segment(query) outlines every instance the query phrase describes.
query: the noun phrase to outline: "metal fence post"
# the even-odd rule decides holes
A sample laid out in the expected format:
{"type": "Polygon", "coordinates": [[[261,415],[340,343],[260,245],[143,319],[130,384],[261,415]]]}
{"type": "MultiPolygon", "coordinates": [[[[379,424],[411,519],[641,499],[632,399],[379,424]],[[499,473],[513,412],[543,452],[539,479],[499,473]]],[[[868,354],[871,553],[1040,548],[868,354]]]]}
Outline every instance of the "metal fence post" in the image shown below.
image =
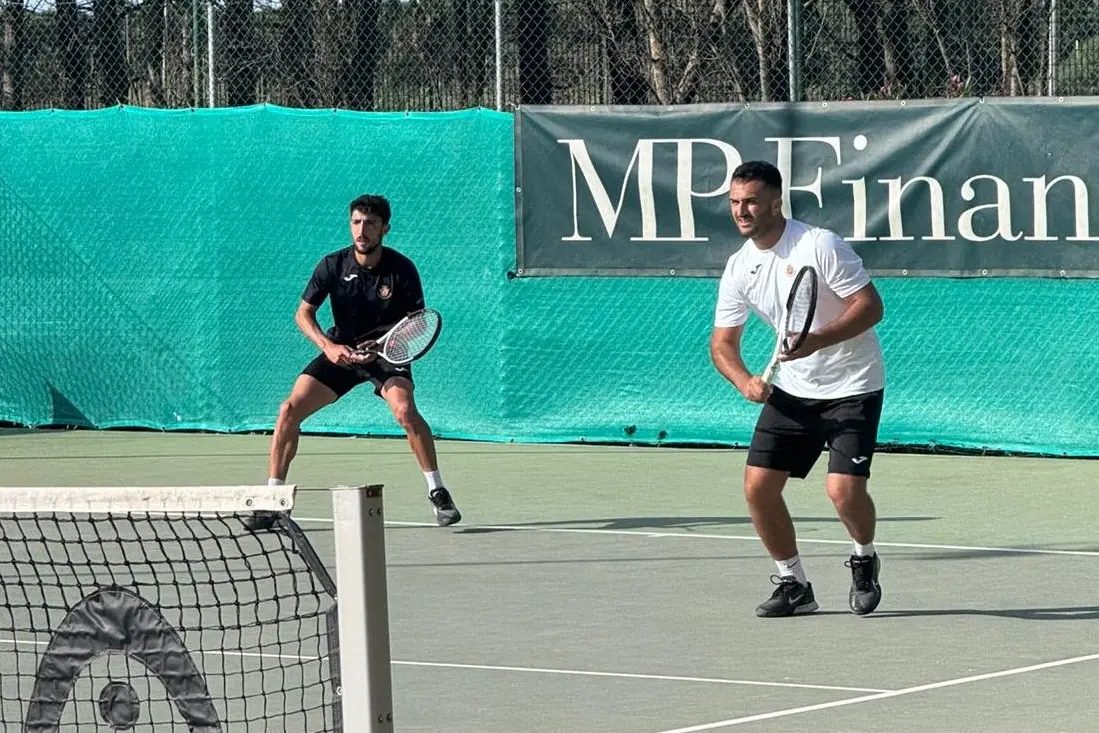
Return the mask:
{"type": "Polygon", "coordinates": [[[192,85],[193,89],[192,106],[196,107],[200,106],[201,93],[200,64],[201,55],[199,41],[199,12],[198,10],[199,0],[191,0],[192,28],[192,85]]]}
{"type": "Polygon", "coordinates": [[[801,28],[801,0],[788,0],[787,5],[788,55],[790,102],[802,102],[802,89],[801,70],[803,65],[802,61],[801,28]]]}
{"type": "Polygon", "coordinates": [[[1050,0],[1048,28],[1048,51],[1047,74],[1047,91],[1049,96],[1054,96],[1056,92],[1056,79],[1059,51],[1058,47],[1059,21],[1058,4],[1057,0],[1050,0]]]}
{"type": "Polygon", "coordinates": [[[207,71],[208,93],[208,107],[215,107],[215,44],[214,13],[213,0],[207,0],[206,4],[207,16],[207,71]]]}
{"type": "Polygon", "coordinates": [[[494,4],[495,22],[495,28],[494,32],[495,42],[495,96],[496,110],[501,111],[503,106],[502,93],[502,67],[503,63],[502,42],[502,0],[495,0],[494,4]]]}

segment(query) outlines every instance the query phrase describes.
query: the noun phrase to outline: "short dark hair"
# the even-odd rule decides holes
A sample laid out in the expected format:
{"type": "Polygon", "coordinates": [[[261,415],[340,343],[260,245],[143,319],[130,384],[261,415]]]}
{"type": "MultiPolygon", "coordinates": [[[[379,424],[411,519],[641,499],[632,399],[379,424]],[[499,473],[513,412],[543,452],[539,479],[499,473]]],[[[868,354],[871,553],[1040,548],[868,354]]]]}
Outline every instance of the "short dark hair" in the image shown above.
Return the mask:
{"type": "Polygon", "coordinates": [[[778,169],[773,165],[765,161],[747,161],[738,166],[733,173],[731,179],[743,181],[761,181],[766,185],[782,192],[782,176],[778,169]]]}
{"type": "Polygon", "coordinates": [[[391,217],[391,209],[388,201],[385,197],[378,195],[361,195],[350,202],[349,209],[349,215],[357,211],[366,214],[371,214],[377,216],[382,219],[383,224],[388,224],[391,217]]]}

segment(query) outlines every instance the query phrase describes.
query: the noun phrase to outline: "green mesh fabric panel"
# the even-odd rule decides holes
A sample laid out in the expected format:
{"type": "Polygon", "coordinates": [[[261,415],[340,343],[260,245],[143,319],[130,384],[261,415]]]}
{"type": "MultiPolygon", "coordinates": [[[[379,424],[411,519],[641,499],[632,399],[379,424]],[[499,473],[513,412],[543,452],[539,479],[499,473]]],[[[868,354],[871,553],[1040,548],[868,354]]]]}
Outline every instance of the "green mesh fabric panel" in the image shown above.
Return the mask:
{"type": "MultiPolygon", "coordinates": [[[[228,431],[268,430],[296,375],[316,352],[292,322],[301,291],[318,257],[347,243],[346,204],[361,192],[384,192],[395,207],[388,243],[417,261],[429,303],[444,314],[444,332],[433,353],[414,366],[420,405],[437,433],[450,438],[527,441],[618,441],[747,444],[758,408],[743,400],[710,366],[707,343],[717,282],[703,279],[507,279],[515,256],[511,115],[483,110],[428,114],[372,114],[256,107],[190,111],[126,109],[0,113],[0,420],[29,425],[64,424],[228,431]]],[[[881,279],[887,317],[879,329],[887,361],[887,391],[880,442],[1075,455],[1099,455],[1099,329],[1093,321],[1099,281],[881,279]]],[[[400,434],[383,403],[364,387],[308,420],[305,430],[394,435],[400,434]]],[[[772,335],[754,319],[745,337],[746,360],[758,370],[769,355],[772,335]]]]}

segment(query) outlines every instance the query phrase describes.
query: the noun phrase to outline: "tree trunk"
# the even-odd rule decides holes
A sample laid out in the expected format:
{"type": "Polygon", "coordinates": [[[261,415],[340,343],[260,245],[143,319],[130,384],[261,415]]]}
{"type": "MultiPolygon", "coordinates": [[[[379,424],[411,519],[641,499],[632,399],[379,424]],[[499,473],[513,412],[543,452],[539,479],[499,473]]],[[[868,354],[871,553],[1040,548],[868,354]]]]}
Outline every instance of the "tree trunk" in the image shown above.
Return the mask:
{"type": "Polygon", "coordinates": [[[699,90],[703,71],[701,58],[703,54],[716,56],[715,42],[722,33],[727,19],[727,9],[726,0],[713,0],[713,4],[705,24],[699,30],[695,37],[697,41],[688,55],[687,61],[676,87],[674,97],[679,104],[689,104],[693,102],[699,90]]]}
{"type": "Polygon", "coordinates": [[[785,72],[787,65],[787,56],[785,24],[786,3],[775,0],[743,0],[743,4],[756,49],[759,69],[760,101],[784,101],[789,99],[789,83],[785,72]]]}
{"type": "Polygon", "coordinates": [[[93,24],[92,29],[95,48],[95,62],[100,103],[106,106],[110,106],[128,103],[129,93],[129,73],[126,56],[126,40],[124,32],[125,12],[122,0],[93,0],[93,24]]]}
{"type": "Polygon", "coordinates": [[[6,101],[1,107],[13,110],[23,110],[25,102],[26,62],[28,50],[24,24],[25,18],[25,9],[23,0],[8,0],[3,11],[3,52],[0,57],[3,61],[2,88],[3,98],[0,102],[6,101]]]}
{"type": "Polygon", "coordinates": [[[656,5],[659,0],[641,0],[641,16],[644,20],[648,53],[647,62],[650,80],[658,103],[665,105],[674,103],[674,93],[670,87],[665,50],[661,37],[659,25],[656,15],[656,5]]]}
{"type": "Polygon", "coordinates": [[[221,29],[221,48],[215,64],[215,73],[223,79],[225,87],[225,104],[230,107],[245,106],[255,104],[257,99],[257,62],[252,31],[252,21],[253,5],[252,0],[226,0],[222,16],[221,29]]]}
{"type": "Polygon", "coordinates": [[[517,0],[518,14],[519,93],[521,104],[551,104],[553,100],[553,80],[549,63],[550,13],[547,0],[517,0]]]}
{"type": "Polygon", "coordinates": [[[143,69],[143,79],[137,93],[137,102],[143,106],[161,107],[167,106],[166,90],[167,64],[165,44],[165,35],[168,24],[168,0],[146,0],[140,15],[143,27],[139,40],[140,45],[137,54],[143,69]]]}
{"type": "Polygon", "coordinates": [[[58,50],[60,66],[61,107],[68,109],[83,109],[85,105],[89,73],[86,54],[81,34],[76,0],[56,0],[56,45],[58,50]]]}
{"type": "Polygon", "coordinates": [[[606,0],[606,14],[596,13],[602,18],[604,35],[609,40],[606,44],[610,95],[609,103],[619,105],[641,105],[650,103],[650,85],[642,75],[637,61],[639,57],[633,53],[641,37],[641,31],[638,25],[632,0],[606,0]]]}
{"type": "MultiPolygon", "coordinates": [[[[495,38],[493,4],[490,0],[455,0],[455,19],[458,30],[456,39],[457,53],[457,78],[461,94],[460,105],[466,107],[487,105],[491,96],[484,93],[489,85],[490,70],[494,68],[494,42],[495,38]]],[[[491,84],[494,88],[494,78],[491,84]]]]}
{"type": "Polygon", "coordinates": [[[905,98],[911,96],[914,79],[914,66],[915,62],[912,51],[912,35],[908,17],[908,0],[888,0],[880,17],[881,44],[883,51],[886,90],[890,97],[905,98]]]}
{"type": "Polygon", "coordinates": [[[879,30],[879,24],[881,9],[876,0],[846,0],[847,6],[854,18],[858,34],[856,44],[856,89],[864,96],[875,95],[881,91],[885,80],[885,55],[879,30]]]}
{"type": "Polygon", "coordinates": [[[350,58],[344,70],[343,83],[343,94],[344,106],[350,109],[369,111],[375,108],[375,77],[377,73],[377,62],[384,50],[384,42],[378,24],[378,0],[347,0],[346,7],[353,19],[353,38],[350,58]]]}
{"type": "Polygon", "coordinates": [[[280,39],[279,48],[280,67],[278,73],[285,85],[283,105],[307,108],[314,106],[316,98],[316,87],[313,77],[313,33],[314,29],[312,0],[284,0],[281,11],[285,16],[284,29],[280,39]]]}

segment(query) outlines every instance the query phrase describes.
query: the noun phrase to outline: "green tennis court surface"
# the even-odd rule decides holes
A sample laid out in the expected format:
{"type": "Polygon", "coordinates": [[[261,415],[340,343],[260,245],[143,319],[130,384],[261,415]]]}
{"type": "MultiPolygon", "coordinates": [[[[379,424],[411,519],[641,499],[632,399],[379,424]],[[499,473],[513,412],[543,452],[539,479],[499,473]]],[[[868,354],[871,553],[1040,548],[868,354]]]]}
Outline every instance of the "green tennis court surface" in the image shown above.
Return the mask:
{"type": "MultiPolygon", "coordinates": [[[[404,441],[304,436],[290,479],[302,487],[294,514],[327,564],[332,565],[330,498],[322,489],[339,484],[384,483],[396,730],[459,733],[662,733],[732,729],[758,731],[1093,731],[1099,704],[1091,693],[1099,668],[1099,597],[1091,580],[1099,566],[1093,506],[1099,463],[1079,460],[878,455],[871,485],[878,509],[884,600],[873,615],[859,619],[847,612],[849,542],[823,491],[823,466],[786,491],[821,612],[796,619],[756,619],[752,610],[770,591],[773,566],[756,539],[740,492],[741,451],[441,443],[441,470],[465,518],[456,528],[433,527],[423,481],[404,441]]],[[[197,485],[262,483],[269,437],[103,432],[7,431],[0,435],[0,467],[5,485],[197,485]]],[[[0,677],[10,670],[0,644],[0,677]]]]}

